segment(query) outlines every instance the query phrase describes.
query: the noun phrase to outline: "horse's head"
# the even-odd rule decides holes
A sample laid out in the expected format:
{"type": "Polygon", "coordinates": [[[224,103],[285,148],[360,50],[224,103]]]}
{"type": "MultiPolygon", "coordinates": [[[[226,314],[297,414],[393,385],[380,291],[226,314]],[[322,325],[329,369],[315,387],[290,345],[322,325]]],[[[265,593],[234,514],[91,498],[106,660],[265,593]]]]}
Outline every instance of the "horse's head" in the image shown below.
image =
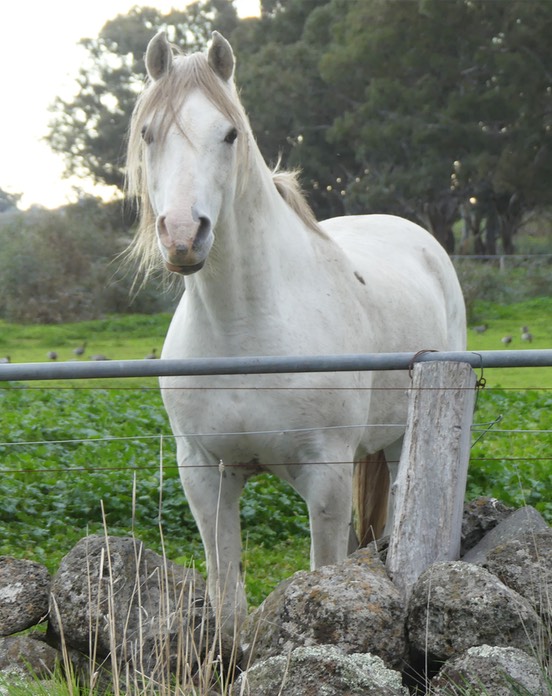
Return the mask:
{"type": "Polygon", "coordinates": [[[248,136],[247,120],[237,97],[233,83],[234,57],[230,44],[215,31],[208,54],[194,54],[190,56],[174,56],[164,33],[157,34],[149,43],[146,54],[146,62],[149,84],[137,103],[133,116],[129,141],[129,185],[131,192],[141,198],[142,214],[142,251],[152,252],[151,238],[154,226],[156,243],[168,270],[190,275],[202,268],[214,242],[214,230],[225,204],[236,194],[238,150],[244,146],[248,136]]]}

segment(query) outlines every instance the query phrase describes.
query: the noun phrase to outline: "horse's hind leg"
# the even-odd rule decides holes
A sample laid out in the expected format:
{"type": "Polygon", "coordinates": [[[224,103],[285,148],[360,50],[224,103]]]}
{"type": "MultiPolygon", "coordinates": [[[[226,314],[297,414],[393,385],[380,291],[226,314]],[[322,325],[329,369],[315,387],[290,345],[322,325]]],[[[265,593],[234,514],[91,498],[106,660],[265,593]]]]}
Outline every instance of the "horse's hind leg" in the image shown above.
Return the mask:
{"type": "Polygon", "coordinates": [[[353,504],[355,529],[359,547],[363,547],[372,541],[390,533],[392,528],[394,512],[395,484],[397,477],[403,441],[401,437],[383,450],[369,455],[365,455],[355,463],[353,481],[353,504]]]}
{"type": "Polygon", "coordinates": [[[372,541],[381,537],[385,526],[388,510],[389,475],[385,456],[383,450],[372,454],[366,455],[355,463],[353,482],[353,498],[354,524],[359,547],[364,547],[372,541]]]}
{"type": "Polygon", "coordinates": [[[239,509],[239,501],[245,480],[239,471],[209,466],[201,466],[194,467],[180,467],[181,479],[187,499],[201,535],[206,556],[209,596],[221,627],[225,633],[232,633],[245,617],[247,612],[247,606],[241,571],[241,539],[239,509]]]}

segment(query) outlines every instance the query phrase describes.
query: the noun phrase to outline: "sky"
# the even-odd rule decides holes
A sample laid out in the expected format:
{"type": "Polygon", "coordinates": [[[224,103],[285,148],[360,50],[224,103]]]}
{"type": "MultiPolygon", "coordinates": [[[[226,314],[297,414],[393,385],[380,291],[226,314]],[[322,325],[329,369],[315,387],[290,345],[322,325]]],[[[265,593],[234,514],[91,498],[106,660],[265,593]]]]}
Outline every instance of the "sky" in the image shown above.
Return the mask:
{"type": "MultiPolygon", "coordinates": [[[[78,68],[85,55],[77,43],[82,37],[96,38],[105,22],[137,5],[153,6],[166,13],[176,6],[180,8],[190,0],[92,0],[85,2],[74,0],[0,0],[0,64],[2,68],[0,107],[0,189],[15,194],[23,194],[18,207],[25,209],[33,205],[54,208],[76,200],[79,190],[109,197],[110,191],[95,188],[79,179],[63,179],[63,160],[42,140],[48,131],[49,108],[57,95],[68,97],[75,92],[78,68]]],[[[258,14],[259,0],[237,0],[236,6],[241,17],[258,14]]]]}

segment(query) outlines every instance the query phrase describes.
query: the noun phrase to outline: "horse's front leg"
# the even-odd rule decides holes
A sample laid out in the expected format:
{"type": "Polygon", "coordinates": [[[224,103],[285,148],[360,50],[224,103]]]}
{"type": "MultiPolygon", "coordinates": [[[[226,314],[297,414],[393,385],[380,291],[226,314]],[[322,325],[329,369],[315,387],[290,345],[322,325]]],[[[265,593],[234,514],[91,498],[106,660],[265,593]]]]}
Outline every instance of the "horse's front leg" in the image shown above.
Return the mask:
{"type": "Polygon", "coordinates": [[[347,555],[352,512],[352,484],[353,464],[342,457],[332,460],[340,463],[330,464],[310,464],[300,465],[302,469],[301,474],[292,481],[294,487],[307,503],[309,513],[311,536],[311,569],[342,561],[347,555]]]}
{"type": "Polygon", "coordinates": [[[219,624],[224,632],[232,634],[246,616],[247,605],[241,571],[241,537],[239,511],[239,500],[246,479],[238,471],[209,462],[207,466],[189,466],[190,460],[180,462],[179,458],[181,479],[186,496],[202,538],[206,557],[209,595],[219,624]]]}

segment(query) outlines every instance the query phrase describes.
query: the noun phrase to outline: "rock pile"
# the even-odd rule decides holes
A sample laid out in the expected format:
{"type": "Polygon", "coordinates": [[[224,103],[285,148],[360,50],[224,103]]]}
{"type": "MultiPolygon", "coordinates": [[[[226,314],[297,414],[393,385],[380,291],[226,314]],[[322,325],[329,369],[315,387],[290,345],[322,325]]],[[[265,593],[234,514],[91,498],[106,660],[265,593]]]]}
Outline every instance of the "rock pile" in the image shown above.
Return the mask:
{"type": "Polygon", "coordinates": [[[546,660],[550,659],[552,584],[552,530],[533,507],[513,511],[490,499],[479,499],[466,506],[463,529],[463,557],[461,561],[435,563],[422,574],[405,601],[386,573],[384,546],[374,544],[351,555],[341,564],[296,574],[279,585],[247,619],[239,637],[239,647],[214,636],[215,618],[207,600],[204,580],[197,573],[162,558],[131,538],[87,536],[65,557],[53,579],[40,564],[1,556],[0,562],[0,673],[23,676],[29,671],[47,680],[58,664],[63,664],[62,645],[74,668],[87,682],[117,679],[137,685],[148,679],[163,683],[169,671],[205,687],[196,693],[222,693],[200,681],[200,664],[238,664],[235,681],[224,693],[234,696],[318,695],[387,696],[430,693],[439,696],[456,693],[450,685],[472,686],[491,696],[527,693],[538,696],[550,693],[550,681],[546,682],[546,660]],[[47,632],[20,634],[24,630],[47,620],[47,632]]]}

